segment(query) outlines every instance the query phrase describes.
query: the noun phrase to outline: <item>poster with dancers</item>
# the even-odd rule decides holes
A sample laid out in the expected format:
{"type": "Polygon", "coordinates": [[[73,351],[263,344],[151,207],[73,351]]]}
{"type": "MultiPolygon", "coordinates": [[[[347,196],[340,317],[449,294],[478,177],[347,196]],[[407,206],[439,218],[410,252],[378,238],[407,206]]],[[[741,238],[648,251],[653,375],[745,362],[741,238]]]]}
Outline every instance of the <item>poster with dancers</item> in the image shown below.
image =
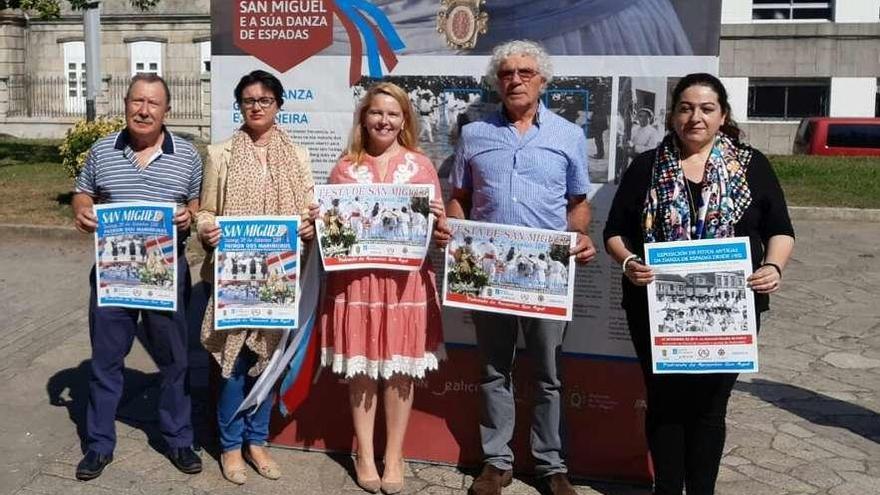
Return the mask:
{"type": "Polygon", "coordinates": [[[98,224],[95,233],[95,269],[98,307],[113,306],[140,309],[176,311],[177,307],[177,231],[173,221],[177,206],[173,203],[114,203],[93,206],[98,224]]]}
{"type": "Polygon", "coordinates": [[[569,250],[576,244],[576,233],[477,222],[464,220],[448,219],[453,238],[446,246],[446,259],[443,283],[443,304],[452,307],[557,320],[571,321],[572,317],[575,265],[569,250]]]}
{"type": "Polygon", "coordinates": [[[647,286],[651,337],[653,373],[753,373],[758,371],[758,356],[756,336],[756,317],[753,293],[745,281],[753,271],[748,237],[736,238],[696,240],[649,244],[645,246],[647,264],[653,268],[656,280],[647,286]]]}
{"type": "Polygon", "coordinates": [[[215,267],[214,299],[215,309],[215,329],[222,330],[245,328],[260,328],[271,329],[296,328],[298,324],[300,258],[301,248],[298,233],[300,216],[252,216],[244,217],[224,216],[216,218],[222,234],[214,255],[215,267]]]}
{"type": "Polygon", "coordinates": [[[337,185],[320,185],[315,187],[316,200],[319,206],[319,215],[316,221],[318,243],[325,269],[331,271],[371,268],[411,271],[419,270],[427,253],[433,227],[433,217],[430,213],[429,203],[433,198],[434,189],[432,185],[403,184],[341,184],[337,185]]]}

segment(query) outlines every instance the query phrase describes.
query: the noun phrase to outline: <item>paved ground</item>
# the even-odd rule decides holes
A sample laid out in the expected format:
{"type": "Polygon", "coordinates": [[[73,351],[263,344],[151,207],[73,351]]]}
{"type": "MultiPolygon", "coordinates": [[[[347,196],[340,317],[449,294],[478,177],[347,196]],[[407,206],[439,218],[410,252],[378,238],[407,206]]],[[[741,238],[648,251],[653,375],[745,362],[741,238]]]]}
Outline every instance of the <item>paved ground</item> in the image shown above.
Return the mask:
{"type": "MultiPolygon", "coordinates": [[[[740,380],[732,398],[727,445],[718,487],[718,495],[859,494],[880,493],[880,250],[880,224],[803,221],[796,223],[799,239],[795,257],[787,272],[785,290],[775,299],[761,335],[761,374],[740,380]]],[[[283,481],[269,482],[253,474],[248,484],[239,489],[221,479],[214,452],[202,451],[206,472],[196,476],[181,475],[155,451],[155,367],[138,343],[127,362],[126,393],[120,408],[117,428],[120,438],[114,463],[95,481],[83,484],[73,479],[74,466],[81,456],[77,428],[82,422],[89,351],[85,305],[87,294],[86,281],[91,244],[62,238],[29,237],[0,231],[0,470],[0,493],[41,494],[181,493],[326,494],[359,492],[347,473],[351,465],[349,458],[287,450],[274,453],[285,473],[283,481]]],[[[412,463],[407,484],[409,493],[452,494],[463,493],[471,478],[457,469],[412,463]]],[[[580,494],[648,494],[646,488],[585,482],[578,489],[580,494]]],[[[194,350],[194,384],[204,384],[206,360],[194,350]]],[[[505,494],[534,494],[535,489],[519,480],[505,494]]],[[[194,391],[198,399],[205,396],[203,385],[194,391]]]]}

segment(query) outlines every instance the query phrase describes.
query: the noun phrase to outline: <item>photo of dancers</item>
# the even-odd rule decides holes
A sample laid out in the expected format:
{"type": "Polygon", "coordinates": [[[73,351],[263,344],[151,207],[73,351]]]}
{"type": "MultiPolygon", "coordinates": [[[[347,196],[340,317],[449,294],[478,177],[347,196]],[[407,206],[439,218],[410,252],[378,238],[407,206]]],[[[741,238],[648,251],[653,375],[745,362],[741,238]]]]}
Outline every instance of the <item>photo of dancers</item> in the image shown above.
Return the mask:
{"type": "Polygon", "coordinates": [[[98,266],[100,285],[143,286],[169,288],[173,287],[174,278],[173,239],[165,236],[130,234],[128,235],[108,236],[98,239],[98,266]]]}
{"type": "Polygon", "coordinates": [[[429,204],[433,191],[430,186],[389,184],[378,185],[346,184],[317,186],[315,192],[319,210],[316,226],[318,241],[326,270],[364,268],[384,264],[390,265],[378,267],[406,270],[418,269],[427,251],[432,225],[429,204]]]}
{"type": "Polygon", "coordinates": [[[270,253],[251,251],[217,253],[217,271],[216,278],[218,299],[217,308],[273,305],[284,306],[292,304],[296,301],[297,280],[295,266],[295,252],[270,253]]]}
{"type": "Polygon", "coordinates": [[[746,274],[742,271],[716,271],[679,274],[668,273],[657,274],[655,278],[657,302],[653,321],[657,322],[656,333],[748,333],[748,318],[747,297],[753,297],[746,293],[746,274]]]}
{"type": "Polygon", "coordinates": [[[570,259],[568,238],[561,238],[559,243],[550,243],[509,239],[502,236],[477,239],[470,235],[459,233],[453,237],[447,250],[447,266],[449,291],[466,294],[489,294],[486,288],[516,290],[548,294],[563,295],[568,292],[569,264],[570,259]]]}

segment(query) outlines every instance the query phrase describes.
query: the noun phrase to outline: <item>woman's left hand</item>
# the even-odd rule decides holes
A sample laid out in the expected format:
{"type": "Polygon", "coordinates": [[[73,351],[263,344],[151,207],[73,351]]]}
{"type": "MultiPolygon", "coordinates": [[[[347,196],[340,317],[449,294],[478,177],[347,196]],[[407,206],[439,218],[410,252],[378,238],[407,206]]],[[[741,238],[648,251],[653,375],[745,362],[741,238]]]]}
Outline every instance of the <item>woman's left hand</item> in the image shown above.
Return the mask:
{"type": "Polygon", "coordinates": [[[315,230],[314,221],[310,219],[302,219],[301,224],[298,230],[298,234],[303,241],[311,241],[315,236],[315,230]]]}
{"type": "Polygon", "coordinates": [[[775,292],[779,290],[781,283],[781,277],[778,271],[772,265],[764,265],[755,270],[752,275],[748,277],[747,282],[750,288],[757,293],[762,294],[767,294],[775,292]]]}
{"type": "Polygon", "coordinates": [[[437,199],[435,199],[430,201],[429,206],[430,211],[435,217],[433,232],[432,236],[437,247],[442,248],[447,244],[451,237],[451,232],[446,221],[447,219],[442,201],[437,199]]]}

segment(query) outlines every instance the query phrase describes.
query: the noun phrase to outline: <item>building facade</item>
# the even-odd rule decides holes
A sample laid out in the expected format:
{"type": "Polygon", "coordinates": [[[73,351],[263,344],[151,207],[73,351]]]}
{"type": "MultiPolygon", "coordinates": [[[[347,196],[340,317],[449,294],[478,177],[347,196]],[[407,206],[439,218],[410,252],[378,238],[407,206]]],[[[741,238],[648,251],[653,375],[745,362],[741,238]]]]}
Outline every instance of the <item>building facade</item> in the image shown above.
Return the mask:
{"type": "MultiPolygon", "coordinates": [[[[129,79],[133,74],[148,72],[159,74],[168,81],[172,95],[172,108],[168,121],[175,129],[208,140],[210,129],[210,0],[162,0],[154,10],[143,12],[130,6],[128,0],[103,0],[101,15],[101,61],[102,85],[96,102],[98,115],[123,116],[122,100],[129,79]]],[[[62,1],[63,8],[61,19],[43,20],[15,11],[0,11],[0,122],[4,134],[32,137],[60,137],[71,124],[85,115],[85,50],[81,12],[71,11],[66,1],[62,1]]]]}
{"type": "MultiPolygon", "coordinates": [[[[742,125],[750,142],[767,153],[790,154],[799,119],[809,116],[880,116],[878,85],[880,74],[880,0],[722,0],[720,52],[720,74],[730,93],[734,118],[742,125]]],[[[197,136],[209,138],[210,104],[210,0],[162,0],[155,9],[145,13],[131,7],[127,0],[102,0],[102,87],[97,102],[99,115],[121,115],[124,90],[128,79],[137,72],[155,72],[167,78],[172,88],[171,125],[197,136]]],[[[85,56],[81,12],[71,12],[63,0],[64,9],[60,20],[44,21],[13,11],[0,12],[0,133],[32,137],[58,137],[85,112],[85,56]]]]}
{"type": "Polygon", "coordinates": [[[720,54],[720,74],[730,94],[734,118],[742,125],[750,142],[767,153],[790,154],[798,124],[803,117],[815,116],[850,117],[880,117],[880,97],[877,92],[880,75],[880,0],[723,0],[720,54]]]}

